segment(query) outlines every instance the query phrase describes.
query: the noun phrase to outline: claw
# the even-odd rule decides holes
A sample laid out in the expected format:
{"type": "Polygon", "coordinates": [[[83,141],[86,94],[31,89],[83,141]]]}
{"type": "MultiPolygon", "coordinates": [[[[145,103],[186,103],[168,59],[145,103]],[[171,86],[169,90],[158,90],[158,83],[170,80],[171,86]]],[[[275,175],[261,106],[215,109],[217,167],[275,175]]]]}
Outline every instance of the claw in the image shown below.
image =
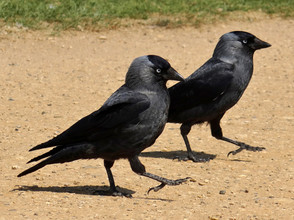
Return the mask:
{"type": "Polygon", "coordinates": [[[92,193],[95,195],[108,196],[113,196],[117,197],[117,196],[121,197],[132,198],[132,195],[131,194],[119,192],[118,190],[112,191],[114,190],[98,190],[92,193]]]}
{"type": "Polygon", "coordinates": [[[187,177],[183,179],[171,180],[168,181],[170,182],[163,182],[159,185],[154,187],[151,187],[147,192],[148,195],[150,191],[152,191],[156,192],[163,188],[166,185],[178,185],[189,180],[193,180],[192,179],[191,177],[187,177]]]}
{"type": "Polygon", "coordinates": [[[244,150],[252,151],[255,152],[257,151],[261,151],[267,148],[261,147],[254,147],[247,145],[243,143],[242,144],[237,150],[231,151],[227,154],[227,156],[228,158],[230,154],[235,155],[238,153],[239,153],[244,150]]]}
{"type": "Polygon", "coordinates": [[[165,183],[161,183],[160,185],[153,187],[150,188],[147,192],[148,195],[150,191],[152,191],[156,192],[163,188],[166,184],[165,183]]]}
{"type": "Polygon", "coordinates": [[[197,158],[193,155],[194,156],[189,155],[185,157],[183,157],[177,156],[173,158],[173,160],[184,161],[188,161],[190,160],[194,162],[209,162],[210,160],[210,158],[197,158]]]}
{"type": "Polygon", "coordinates": [[[239,149],[232,151],[230,151],[227,155],[228,158],[230,154],[235,155],[238,153],[239,153],[245,149],[240,147],[239,149]]]}

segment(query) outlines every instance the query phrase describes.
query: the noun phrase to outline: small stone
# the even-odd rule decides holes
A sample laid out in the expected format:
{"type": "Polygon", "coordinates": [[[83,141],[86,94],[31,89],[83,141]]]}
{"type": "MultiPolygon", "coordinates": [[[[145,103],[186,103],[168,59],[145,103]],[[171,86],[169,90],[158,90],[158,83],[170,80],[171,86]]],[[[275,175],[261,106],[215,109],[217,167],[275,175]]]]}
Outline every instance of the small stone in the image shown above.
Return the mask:
{"type": "Polygon", "coordinates": [[[16,165],[13,165],[12,168],[14,170],[18,169],[20,167],[16,165]]]}
{"type": "Polygon", "coordinates": [[[226,190],[221,190],[220,189],[219,194],[223,195],[226,194],[226,190]]]}

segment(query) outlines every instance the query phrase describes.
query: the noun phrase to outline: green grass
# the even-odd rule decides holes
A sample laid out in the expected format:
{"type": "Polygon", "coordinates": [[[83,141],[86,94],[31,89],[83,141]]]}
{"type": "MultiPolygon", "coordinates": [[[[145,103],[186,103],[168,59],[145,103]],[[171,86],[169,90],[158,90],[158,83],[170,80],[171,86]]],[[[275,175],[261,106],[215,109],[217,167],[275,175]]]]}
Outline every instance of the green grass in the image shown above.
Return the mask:
{"type": "Polygon", "coordinates": [[[236,11],[246,12],[251,11],[261,11],[268,14],[274,14],[284,17],[294,17],[294,0],[193,0],[54,0],[0,0],[0,21],[4,24],[13,25],[35,29],[43,28],[49,25],[56,29],[85,28],[91,29],[108,28],[112,28],[120,25],[122,20],[128,19],[135,20],[143,20],[155,18],[154,24],[161,26],[183,24],[200,24],[209,21],[214,21],[236,11]]]}

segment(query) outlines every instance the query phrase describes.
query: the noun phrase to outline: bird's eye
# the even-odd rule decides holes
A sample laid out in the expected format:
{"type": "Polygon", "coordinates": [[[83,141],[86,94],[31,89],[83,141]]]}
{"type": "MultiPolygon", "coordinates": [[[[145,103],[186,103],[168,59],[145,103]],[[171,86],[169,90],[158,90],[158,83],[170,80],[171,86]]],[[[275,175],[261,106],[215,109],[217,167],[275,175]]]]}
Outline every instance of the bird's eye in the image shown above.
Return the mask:
{"type": "Polygon", "coordinates": [[[158,74],[161,73],[161,69],[157,68],[159,69],[156,69],[156,71],[158,74]]]}
{"type": "Polygon", "coordinates": [[[245,38],[242,42],[245,44],[247,44],[247,40],[245,38]]]}

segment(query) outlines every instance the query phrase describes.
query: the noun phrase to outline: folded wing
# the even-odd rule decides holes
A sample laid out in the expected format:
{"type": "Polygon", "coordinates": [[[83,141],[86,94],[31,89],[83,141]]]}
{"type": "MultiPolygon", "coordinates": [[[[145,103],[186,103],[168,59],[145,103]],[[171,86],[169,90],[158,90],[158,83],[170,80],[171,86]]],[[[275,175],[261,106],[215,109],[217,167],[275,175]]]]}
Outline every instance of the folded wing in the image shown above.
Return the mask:
{"type": "Polygon", "coordinates": [[[137,92],[132,91],[124,87],[122,87],[114,93],[104,104],[100,109],[87,116],[83,118],[59,135],[48,141],[32,148],[30,151],[53,146],[68,145],[75,144],[81,142],[94,141],[98,138],[105,137],[105,135],[110,135],[114,128],[124,127],[123,126],[128,123],[133,123],[137,120],[140,113],[144,111],[148,108],[150,104],[149,100],[147,96],[137,92]]]}

